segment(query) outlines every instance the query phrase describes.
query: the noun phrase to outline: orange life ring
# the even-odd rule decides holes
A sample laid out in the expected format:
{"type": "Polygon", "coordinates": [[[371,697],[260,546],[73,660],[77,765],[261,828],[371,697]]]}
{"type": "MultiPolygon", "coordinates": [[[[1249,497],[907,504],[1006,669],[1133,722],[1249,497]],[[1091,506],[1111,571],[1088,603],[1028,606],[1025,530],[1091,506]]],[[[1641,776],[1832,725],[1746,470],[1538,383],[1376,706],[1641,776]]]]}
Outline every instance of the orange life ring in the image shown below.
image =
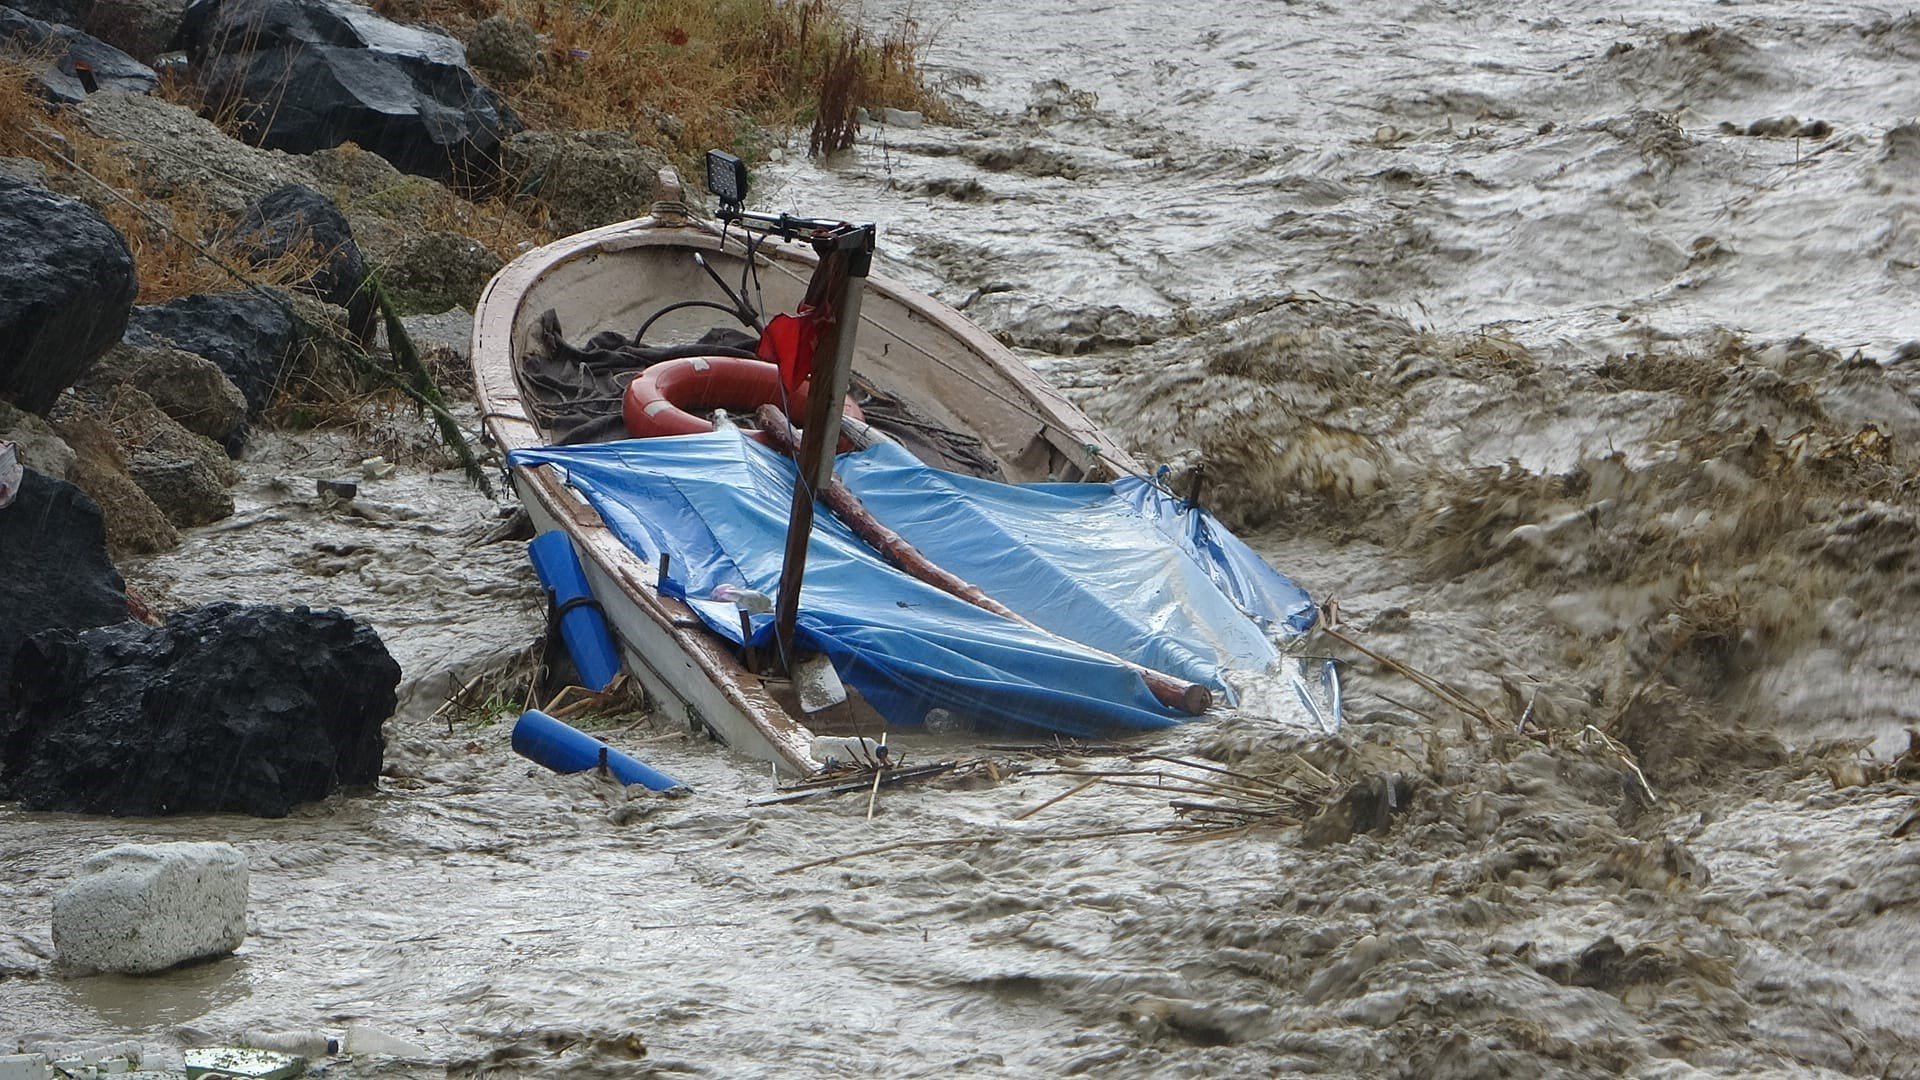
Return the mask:
{"type": "MultiPolygon", "coordinates": [[[[623,417],[628,433],[637,438],[706,433],[715,429],[711,421],[698,414],[721,408],[749,416],[764,404],[778,404],[783,397],[778,368],[774,363],[738,357],[708,356],[665,360],[649,367],[631,381],[623,398],[623,417]]],[[[805,416],[808,386],[802,385],[787,404],[788,416],[805,416]]],[[[844,403],[844,414],[859,421],[864,415],[850,396],[844,403]]],[[[765,445],[768,437],[756,430],[748,436],[765,445]]],[[[843,452],[853,448],[844,436],[838,449],[843,452]]]]}

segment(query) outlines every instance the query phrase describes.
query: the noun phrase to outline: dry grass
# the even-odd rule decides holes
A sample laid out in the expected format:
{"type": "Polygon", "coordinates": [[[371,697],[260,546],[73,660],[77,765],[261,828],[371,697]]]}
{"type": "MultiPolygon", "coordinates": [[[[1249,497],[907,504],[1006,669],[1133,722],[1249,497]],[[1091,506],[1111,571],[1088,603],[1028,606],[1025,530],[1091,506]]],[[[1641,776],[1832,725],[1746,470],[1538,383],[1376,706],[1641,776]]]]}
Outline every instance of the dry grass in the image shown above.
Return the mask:
{"type": "Polygon", "coordinates": [[[246,268],[250,280],[269,285],[284,285],[306,280],[321,263],[323,254],[304,247],[269,262],[248,268],[242,254],[224,247],[229,220],[189,191],[159,195],[148,190],[136,164],[112,141],[92,134],[71,115],[49,109],[27,66],[18,61],[0,58],[0,155],[26,157],[43,164],[55,188],[89,202],[124,237],[134,257],[141,303],[158,303],[193,294],[230,290],[239,286],[233,277],[194,246],[201,244],[232,265],[246,268]]]}
{"type": "Polygon", "coordinates": [[[876,41],[852,29],[852,20],[826,0],[597,0],[376,0],[375,7],[398,18],[433,21],[461,34],[478,20],[498,13],[527,21],[542,37],[542,53],[537,73],[519,84],[500,87],[530,127],[565,130],[622,130],[688,164],[710,147],[728,148],[752,161],[764,158],[767,148],[757,137],[759,129],[851,124],[852,108],[892,106],[942,114],[941,105],[924,87],[917,59],[925,43],[919,24],[908,18],[876,41]]]}

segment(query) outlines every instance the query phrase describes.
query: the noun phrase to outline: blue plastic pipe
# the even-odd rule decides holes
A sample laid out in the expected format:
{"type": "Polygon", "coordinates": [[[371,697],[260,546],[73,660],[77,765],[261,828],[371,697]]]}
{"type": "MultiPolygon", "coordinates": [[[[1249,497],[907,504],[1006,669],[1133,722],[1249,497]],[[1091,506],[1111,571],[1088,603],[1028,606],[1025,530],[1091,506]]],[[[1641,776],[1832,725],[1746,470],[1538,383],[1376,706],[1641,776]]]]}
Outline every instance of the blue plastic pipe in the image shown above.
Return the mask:
{"type": "Polygon", "coordinates": [[[581,564],[570,540],[564,532],[556,530],[541,534],[528,545],[528,553],[537,576],[559,610],[562,637],[586,688],[598,692],[604,690],[620,672],[621,662],[601,608],[595,605],[581,564]]]}
{"type": "Polygon", "coordinates": [[[524,711],[513,729],[511,743],[515,752],[558,773],[569,774],[586,771],[603,765],[624,785],[641,785],[653,791],[667,791],[684,787],[680,781],[663,773],[537,709],[524,711]]]}

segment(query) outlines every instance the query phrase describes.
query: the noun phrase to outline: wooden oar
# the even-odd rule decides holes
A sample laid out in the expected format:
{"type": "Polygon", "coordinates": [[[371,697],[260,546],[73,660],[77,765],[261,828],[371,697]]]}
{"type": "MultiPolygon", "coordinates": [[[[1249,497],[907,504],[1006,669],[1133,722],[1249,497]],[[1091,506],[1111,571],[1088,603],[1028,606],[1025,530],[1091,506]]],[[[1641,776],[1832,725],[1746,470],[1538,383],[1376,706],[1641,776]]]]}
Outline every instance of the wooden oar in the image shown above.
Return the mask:
{"type": "MultiPolygon", "coordinates": [[[[969,603],[1061,641],[1065,641],[1095,657],[1127,666],[1139,673],[1156,699],[1165,705],[1194,716],[1205,712],[1213,700],[1209,688],[1135,663],[1058,635],[1028,620],[967,581],[939,566],[903,537],[879,521],[835,474],[829,474],[826,482],[816,487],[816,494],[860,539],[905,573],[969,603]]],[[[800,441],[790,421],[775,405],[763,405],[756,415],[762,429],[782,452],[792,457],[800,441]]]]}

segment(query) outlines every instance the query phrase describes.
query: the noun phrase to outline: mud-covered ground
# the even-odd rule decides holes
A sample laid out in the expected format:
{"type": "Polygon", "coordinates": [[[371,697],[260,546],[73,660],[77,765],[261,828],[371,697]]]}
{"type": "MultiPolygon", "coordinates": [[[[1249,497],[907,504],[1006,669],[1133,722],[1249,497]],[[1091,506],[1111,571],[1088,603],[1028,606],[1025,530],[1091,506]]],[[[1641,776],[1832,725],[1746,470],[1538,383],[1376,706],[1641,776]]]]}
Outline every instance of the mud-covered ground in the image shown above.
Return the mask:
{"type": "Polygon", "coordinates": [[[880,220],[886,268],[936,292],[1015,345],[1147,458],[1204,467],[1209,504],[1337,612],[1343,634],[1466,693],[1459,709],[1339,642],[1317,643],[1350,660],[1347,730],[1320,741],[1246,717],[1208,719],[1154,745],[1170,755],[1307,784],[1312,821],[1224,837],[1074,836],[1171,823],[1167,795],[1105,782],[1014,822],[1084,778],[1015,771],[1113,769],[1118,758],[1016,759],[961,783],[854,798],[753,809],[767,776],[641,717],[612,720],[610,736],[697,787],[689,800],[636,797],[534,771],[506,751],[505,724],[427,718],[446,684],[530,640],[538,620],[514,544],[481,544],[496,515],[448,474],[398,477],[383,522],[345,516],[275,477],[353,466],[367,447],[294,445],[247,467],[257,521],[134,575],[179,602],[229,595],[341,603],[374,619],[423,690],[398,721],[383,788],[277,821],[108,822],[6,811],[0,818],[0,1027],[86,1038],[135,1034],[159,1047],[246,1030],[370,1023],[417,1037],[458,1075],[1488,1076],[1920,1076],[1920,1006],[1912,982],[1920,887],[1908,729],[1916,720],[1916,462],[1920,247],[1919,18],[1900,8],[1791,3],[1583,5],[1540,18],[1512,4],[1164,5],[919,2],[934,71],[960,103],[955,126],[877,128],[845,159],[762,175],[766,205],[880,220]],[[255,866],[253,934],[236,958],[157,980],[65,979],[48,963],[47,899],[83,854],[117,839],[232,838],[255,866]],[[996,842],[898,848],[806,870],[800,864],[899,842],[1005,835],[996,842]]]}

